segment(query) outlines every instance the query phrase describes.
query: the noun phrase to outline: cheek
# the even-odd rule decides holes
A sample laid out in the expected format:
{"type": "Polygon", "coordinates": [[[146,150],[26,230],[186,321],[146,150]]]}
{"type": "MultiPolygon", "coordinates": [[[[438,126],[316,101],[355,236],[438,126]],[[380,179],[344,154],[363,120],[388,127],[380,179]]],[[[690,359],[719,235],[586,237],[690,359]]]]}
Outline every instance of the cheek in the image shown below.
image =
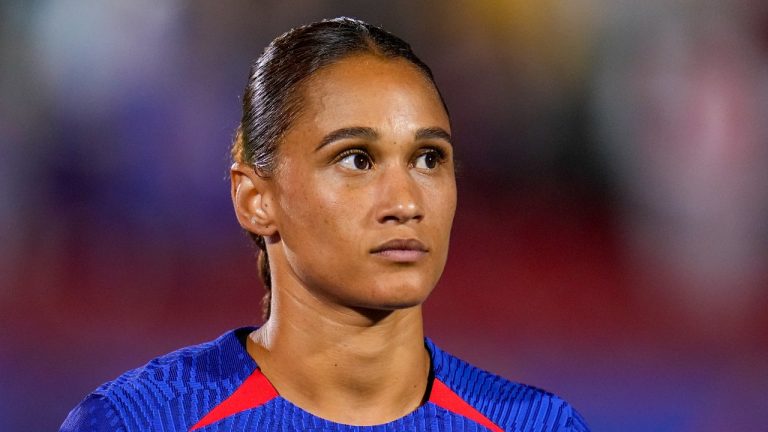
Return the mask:
{"type": "Polygon", "coordinates": [[[303,182],[294,182],[282,191],[280,203],[282,224],[284,229],[282,235],[284,240],[295,246],[323,243],[328,247],[332,244],[350,241],[358,218],[355,212],[361,209],[359,197],[353,196],[348,187],[328,179],[313,177],[303,182]]]}
{"type": "Polygon", "coordinates": [[[452,176],[445,191],[443,195],[444,209],[443,209],[445,216],[447,220],[452,221],[455,213],[457,202],[457,192],[455,180],[452,176]]]}
{"type": "Polygon", "coordinates": [[[427,211],[432,214],[437,221],[436,228],[444,231],[445,236],[449,235],[456,208],[457,200],[457,194],[455,182],[451,176],[436,182],[427,189],[426,196],[429,203],[427,211]]]}
{"type": "Polygon", "coordinates": [[[443,207],[441,210],[441,214],[440,227],[438,228],[440,231],[437,235],[442,243],[442,256],[443,266],[447,258],[450,241],[450,238],[453,220],[456,204],[455,199],[450,202],[447,200],[443,203],[443,207]]]}
{"type": "Polygon", "coordinates": [[[304,283],[322,290],[331,287],[353,286],[358,289],[360,284],[349,281],[359,281],[365,268],[350,264],[363,262],[365,255],[365,209],[367,204],[363,204],[364,198],[352,188],[337,184],[331,179],[325,179],[308,181],[301,184],[296,183],[281,192],[281,218],[279,229],[285,255],[291,269],[304,283]]]}

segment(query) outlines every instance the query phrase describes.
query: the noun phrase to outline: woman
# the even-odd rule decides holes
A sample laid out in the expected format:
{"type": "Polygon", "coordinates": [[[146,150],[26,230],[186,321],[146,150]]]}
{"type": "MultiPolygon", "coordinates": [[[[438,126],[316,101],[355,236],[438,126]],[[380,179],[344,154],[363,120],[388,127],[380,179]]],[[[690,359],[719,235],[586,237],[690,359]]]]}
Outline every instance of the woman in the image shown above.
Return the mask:
{"type": "Polygon", "coordinates": [[[100,387],[71,412],[61,431],[98,430],[230,431],[305,430],[382,431],[386,430],[479,431],[523,430],[582,431],[587,429],[579,414],[557,396],[486,373],[440,350],[423,335],[421,306],[441,275],[446,260],[456,194],[449,116],[431,73],[403,41],[378,28],[356,20],[341,17],[295,29],[275,39],[253,65],[243,102],[243,117],[233,146],[232,199],[238,220],[260,248],[259,267],[269,294],[264,301],[266,320],[262,327],[237,329],[212,342],[188,348],[163,356],[100,387]]]}

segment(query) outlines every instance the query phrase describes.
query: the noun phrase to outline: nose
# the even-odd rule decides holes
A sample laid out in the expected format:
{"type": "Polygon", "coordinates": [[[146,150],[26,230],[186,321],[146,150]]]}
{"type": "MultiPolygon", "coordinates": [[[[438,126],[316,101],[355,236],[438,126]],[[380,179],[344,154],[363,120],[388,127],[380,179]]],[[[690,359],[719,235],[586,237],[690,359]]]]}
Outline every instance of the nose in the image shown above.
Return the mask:
{"type": "Polygon", "coordinates": [[[412,176],[408,169],[403,167],[393,167],[381,173],[379,180],[377,219],[378,223],[390,223],[403,224],[413,221],[421,221],[424,216],[422,198],[423,192],[420,185],[412,176]]]}

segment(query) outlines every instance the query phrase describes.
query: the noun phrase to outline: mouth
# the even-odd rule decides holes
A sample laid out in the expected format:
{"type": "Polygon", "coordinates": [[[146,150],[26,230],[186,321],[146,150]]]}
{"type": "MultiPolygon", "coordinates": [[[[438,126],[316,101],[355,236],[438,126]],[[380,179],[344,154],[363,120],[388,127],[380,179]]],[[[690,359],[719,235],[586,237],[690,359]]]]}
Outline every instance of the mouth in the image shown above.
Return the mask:
{"type": "Polygon", "coordinates": [[[416,239],[392,239],[372,249],[370,253],[390,261],[404,263],[416,262],[425,256],[429,251],[427,247],[420,241],[416,239]]]}

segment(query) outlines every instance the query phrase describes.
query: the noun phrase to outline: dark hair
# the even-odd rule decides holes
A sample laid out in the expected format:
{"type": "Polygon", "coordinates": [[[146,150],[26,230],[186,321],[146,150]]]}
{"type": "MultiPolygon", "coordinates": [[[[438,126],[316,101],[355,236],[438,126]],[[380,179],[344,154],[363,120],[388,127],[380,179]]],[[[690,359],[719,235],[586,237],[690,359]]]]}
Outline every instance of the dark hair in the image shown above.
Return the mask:
{"type": "MultiPolygon", "coordinates": [[[[430,68],[413,53],[409,44],[380,28],[356,19],[341,17],[311,24],[293,29],[276,38],[267,46],[262,54],[251,66],[249,78],[244,92],[242,119],[235,136],[231,151],[233,161],[252,165],[260,176],[270,176],[274,172],[279,142],[301,111],[301,85],[314,73],[324,67],[356,54],[367,54],[387,58],[402,58],[414,65],[433,84],[444,107],[444,102],[435,83],[430,68]]],[[[264,319],[269,318],[271,297],[271,277],[265,242],[261,236],[248,232],[260,251],[258,263],[261,278],[267,292],[262,301],[264,319]]]]}

